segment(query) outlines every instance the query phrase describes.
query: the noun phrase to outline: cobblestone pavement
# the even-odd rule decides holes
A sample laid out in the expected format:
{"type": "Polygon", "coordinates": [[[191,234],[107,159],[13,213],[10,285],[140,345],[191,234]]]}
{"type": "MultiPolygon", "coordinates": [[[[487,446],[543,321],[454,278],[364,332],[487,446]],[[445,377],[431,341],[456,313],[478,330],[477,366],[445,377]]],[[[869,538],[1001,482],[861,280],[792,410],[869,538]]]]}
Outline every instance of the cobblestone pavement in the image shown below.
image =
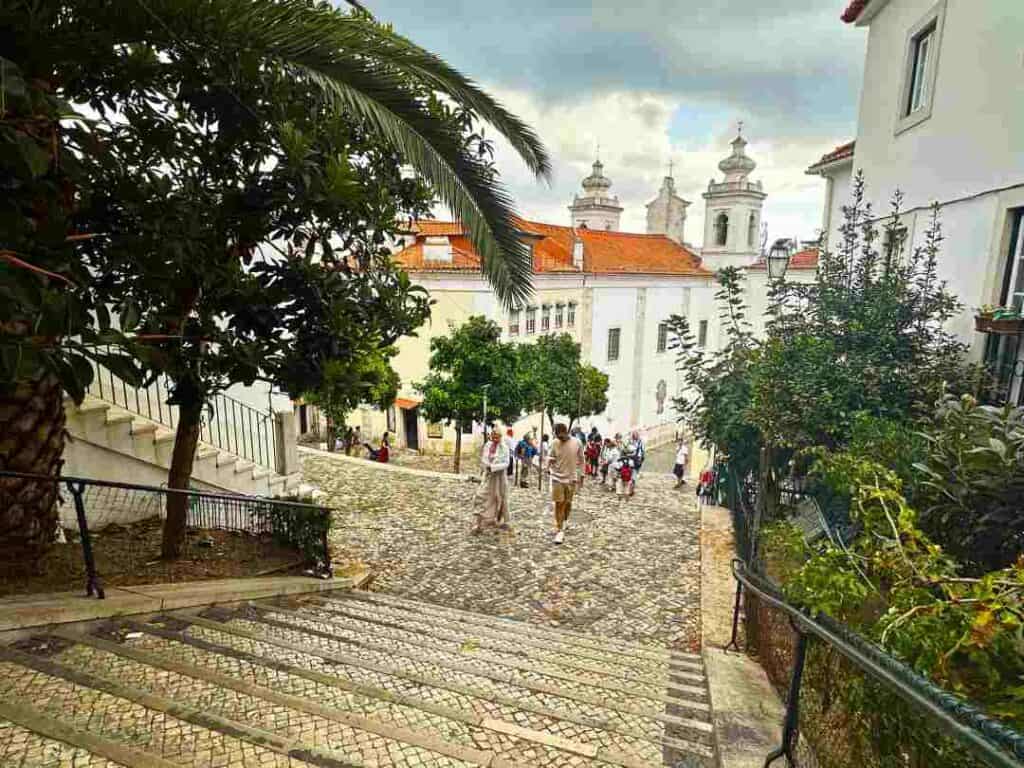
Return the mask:
{"type": "Polygon", "coordinates": [[[534,488],[511,490],[512,530],[473,537],[468,534],[479,486],[462,478],[389,471],[368,463],[345,462],[325,453],[304,455],[305,480],[317,484],[327,495],[325,502],[338,509],[332,543],[338,562],[359,561],[376,571],[373,589],[456,608],[574,629],[679,650],[697,650],[700,640],[700,566],[699,517],[691,490],[673,491],[671,475],[644,470],[635,498],[624,502],[590,484],[577,497],[565,543],[559,547],[551,542],[552,516],[550,502],[534,488]]]}

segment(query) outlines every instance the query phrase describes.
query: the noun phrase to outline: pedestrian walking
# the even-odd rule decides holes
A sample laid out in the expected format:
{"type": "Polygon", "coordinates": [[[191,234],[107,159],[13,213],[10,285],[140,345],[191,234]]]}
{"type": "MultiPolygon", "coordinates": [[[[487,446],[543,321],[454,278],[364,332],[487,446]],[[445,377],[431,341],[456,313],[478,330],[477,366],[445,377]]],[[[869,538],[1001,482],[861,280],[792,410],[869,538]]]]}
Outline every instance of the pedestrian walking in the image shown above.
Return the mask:
{"type": "Polygon", "coordinates": [[[526,433],[516,446],[515,454],[519,467],[519,481],[520,487],[524,488],[528,487],[528,481],[530,469],[538,453],[538,452],[530,433],[526,433]]]}
{"type": "Polygon", "coordinates": [[[507,474],[510,478],[513,477],[515,461],[515,453],[516,443],[512,428],[507,428],[504,440],[506,447],[508,450],[510,458],[507,469],[507,474]]]}
{"type": "Polygon", "coordinates": [[[638,430],[633,430],[624,453],[631,459],[633,470],[633,477],[634,483],[640,471],[645,459],[645,443],[641,437],[638,430]]]}
{"type": "Polygon", "coordinates": [[[677,450],[673,469],[673,473],[677,479],[675,487],[678,488],[685,484],[685,476],[688,459],[689,448],[684,437],[677,440],[677,450]]]}
{"type": "Polygon", "coordinates": [[[475,514],[476,521],[470,533],[477,534],[486,528],[492,528],[499,525],[508,527],[508,482],[507,469],[511,456],[498,428],[492,428],[489,441],[484,444],[480,461],[483,474],[483,509],[475,514]]]}
{"type": "Polygon", "coordinates": [[[632,462],[629,458],[623,458],[618,464],[618,469],[616,483],[616,493],[619,500],[624,500],[633,495],[634,481],[632,462]]]}
{"type": "Polygon", "coordinates": [[[579,440],[571,436],[567,427],[563,422],[555,425],[555,441],[551,444],[548,464],[552,488],[552,498],[554,505],[556,529],[553,542],[560,545],[564,540],[564,529],[570,515],[572,503],[576,489],[582,485],[584,461],[583,447],[579,440]]]}

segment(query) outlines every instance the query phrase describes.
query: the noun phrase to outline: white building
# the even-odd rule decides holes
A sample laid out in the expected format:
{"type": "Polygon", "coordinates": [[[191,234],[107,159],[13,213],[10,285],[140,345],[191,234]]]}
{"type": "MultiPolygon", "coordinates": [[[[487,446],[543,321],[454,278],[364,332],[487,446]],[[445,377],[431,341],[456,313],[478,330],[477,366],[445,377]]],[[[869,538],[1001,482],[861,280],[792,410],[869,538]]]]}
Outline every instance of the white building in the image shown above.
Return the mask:
{"type": "MultiPolygon", "coordinates": [[[[685,243],[686,201],[677,195],[671,174],[665,178],[658,196],[647,205],[647,231],[643,234],[618,232],[622,205],[610,192],[612,184],[598,161],[570,206],[568,226],[520,220],[519,231],[532,248],[535,274],[531,302],[510,312],[503,309],[480,272],[479,259],[459,222],[420,221],[411,242],[395,256],[416,283],[427,288],[435,302],[431,323],[414,338],[402,339],[394,365],[402,380],[400,409],[390,409],[385,424],[375,427],[369,410],[353,418],[369,434],[385,428],[397,433],[399,445],[445,451],[452,449],[453,431],[422,422],[416,411],[419,396],[413,385],[428,374],[429,339],[463,323],[473,314],[489,317],[503,329],[505,339],[527,343],[546,333],[569,333],[581,344],[582,358],[609,374],[608,408],[604,414],[584,420],[584,427],[594,423],[604,432],[641,428],[656,440],[675,434],[678,417],[671,404],[683,385],[669,343],[668,318],[675,314],[686,316],[700,345],[717,349],[720,339],[714,270],[729,264],[747,268],[754,327],[759,331],[767,293],[767,276],[760,254],[761,209],[766,195],[759,182],[748,179],[756,164],[745,154],[746,140],[737,135],[730,155],[719,164],[725,179],[711,182],[705,197],[708,221],[728,219],[722,238],[713,229],[702,254],[685,243]]],[[[794,257],[794,279],[813,277],[817,262],[816,249],[794,257]]]]}
{"type": "Polygon", "coordinates": [[[878,215],[884,216],[895,191],[903,192],[905,235],[891,247],[911,249],[920,244],[933,200],[942,206],[943,239],[939,272],[966,307],[952,329],[970,343],[975,354],[1000,365],[1014,400],[1024,398],[1022,337],[988,335],[974,332],[975,309],[987,304],[1020,307],[1024,300],[1024,240],[1020,231],[1024,204],[1024,5],[1018,0],[854,0],[843,15],[843,21],[869,29],[856,141],[838,148],[807,170],[828,180],[822,225],[834,243],[841,223],[841,207],[848,199],[851,174],[856,168],[864,171],[869,199],[878,215]]]}

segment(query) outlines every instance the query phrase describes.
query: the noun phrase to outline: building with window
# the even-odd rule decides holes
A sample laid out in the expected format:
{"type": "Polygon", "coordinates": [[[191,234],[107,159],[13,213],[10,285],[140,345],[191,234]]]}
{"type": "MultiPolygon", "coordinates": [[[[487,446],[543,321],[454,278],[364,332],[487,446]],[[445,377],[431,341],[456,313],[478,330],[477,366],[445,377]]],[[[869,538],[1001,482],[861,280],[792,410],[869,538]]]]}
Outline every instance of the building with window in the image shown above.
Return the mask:
{"type": "Polygon", "coordinates": [[[1024,396],[1021,378],[1024,373],[1024,344],[1019,336],[996,336],[975,332],[974,318],[977,308],[987,304],[1012,306],[1024,302],[1021,221],[1024,210],[1024,93],[1024,17],[1019,0],[993,0],[979,4],[970,0],[853,0],[842,17],[846,23],[867,29],[868,38],[856,139],[821,158],[807,171],[827,179],[822,228],[835,243],[853,172],[863,169],[872,208],[884,216],[896,190],[903,193],[903,229],[881,247],[904,255],[921,243],[933,202],[940,203],[943,235],[939,272],[964,304],[964,310],[950,328],[970,343],[976,358],[987,357],[1004,371],[1004,389],[1019,403],[1024,396]]]}
{"type": "MultiPolygon", "coordinates": [[[[674,437],[677,417],[670,398],[680,393],[684,377],[677,369],[667,320],[674,315],[686,316],[701,346],[714,350],[720,338],[713,269],[730,264],[746,268],[755,313],[763,310],[767,294],[767,276],[760,254],[760,213],[766,195],[759,182],[748,179],[756,164],[746,153],[747,141],[739,134],[732,143],[732,153],[719,164],[725,180],[712,182],[705,198],[709,222],[715,212],[724,216],[719,245],[706,245],[703,251],[685,242],[686,207],[690,204],[676,194],[673,176],[665,176],[657,197],[647,205],[647,231],[643,234],[618,231],[618,218],[622,208],[599,161],[583,181],[584,194],[575,196],[566,225],[518,220],[518,231],[533,253],[534,293],[522,307],[503,308],[480,273],[479,259],[459,222],[421,221],[412,226],[404,246],[394,255],[416,283],[425,287],[435,302],[431,322],[414,337],[401,340],[394,365],[402,380],[401,397],[413,410],[418,399],[414,384],[427,375],[430,339],[478,314],[488,317],[502,328],[505,340],[529,344],[544,334],[567,333],[579,342],[583,358],[609,375],[608,407],[605,413],[586,420],[604,432],[643,428],[652,436],[674,437]]],[[[454,442],[454,430],[426,424],[421,419],[412,436],[421,448],[449,452],[454,442]]],[[[813,278],[817,252],[811,249],[794,260],[796,279],[813,278]]],[[[399,446],[413,444],[402,432],[415,426],[412,417],[402,414],[394,418],[399,446]]],[[[539,417],[530,417],[516,429],[539,425],[539,417]]]]}

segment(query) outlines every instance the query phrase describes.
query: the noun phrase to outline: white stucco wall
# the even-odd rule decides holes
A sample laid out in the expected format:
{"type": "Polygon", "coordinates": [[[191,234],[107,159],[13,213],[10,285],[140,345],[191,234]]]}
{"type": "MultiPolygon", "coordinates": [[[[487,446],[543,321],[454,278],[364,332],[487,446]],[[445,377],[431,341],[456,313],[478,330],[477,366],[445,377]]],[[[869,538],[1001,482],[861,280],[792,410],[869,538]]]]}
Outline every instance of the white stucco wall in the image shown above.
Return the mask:
{"type": "Polygon", "coordinates": [[[889,0],[871,20],[859,113],[855,164],[865,171],[872,200],[887,201],[898,187],[904,193],[907,208],[928,204],[932,199],[943,201],[1024,182],[1024,59],[1024,14],[1019,0],[947,0],[942,34],[937,51],[937,70],[931,118],[897,135],[895,131],[902,94],[901,89],[909,32],[936,4],[936,0],[889,0]]]}
{"type": "MultiPolygon", "coordinates": [[[[853,168],[865,171],[867,197],[878,214],[884,214],[896,189],[903,192],[909,250],[920,245],[927,222],[927,208],[934,200],[942,204],[943,240],[939,272],[966,307],[950,326],[980,353],[982,338],[973,331],[973,310],[984,303],[998,303],[1009,247],[1011,223],[1024,207],[1024,17],[1019,0],[990,0],[982,4],[966,0],[889,0],[871,17],[853,168]],[[901,131],[900,114],[910,32],[934,9],[944,10],[938,44],[934,49],[936,71],[930,117],[901,131]]],[[[840,209],[849,199],[849,176],[838,175],[829,206],[830,238],[834,245],[842,219],[840,209]]]]}

